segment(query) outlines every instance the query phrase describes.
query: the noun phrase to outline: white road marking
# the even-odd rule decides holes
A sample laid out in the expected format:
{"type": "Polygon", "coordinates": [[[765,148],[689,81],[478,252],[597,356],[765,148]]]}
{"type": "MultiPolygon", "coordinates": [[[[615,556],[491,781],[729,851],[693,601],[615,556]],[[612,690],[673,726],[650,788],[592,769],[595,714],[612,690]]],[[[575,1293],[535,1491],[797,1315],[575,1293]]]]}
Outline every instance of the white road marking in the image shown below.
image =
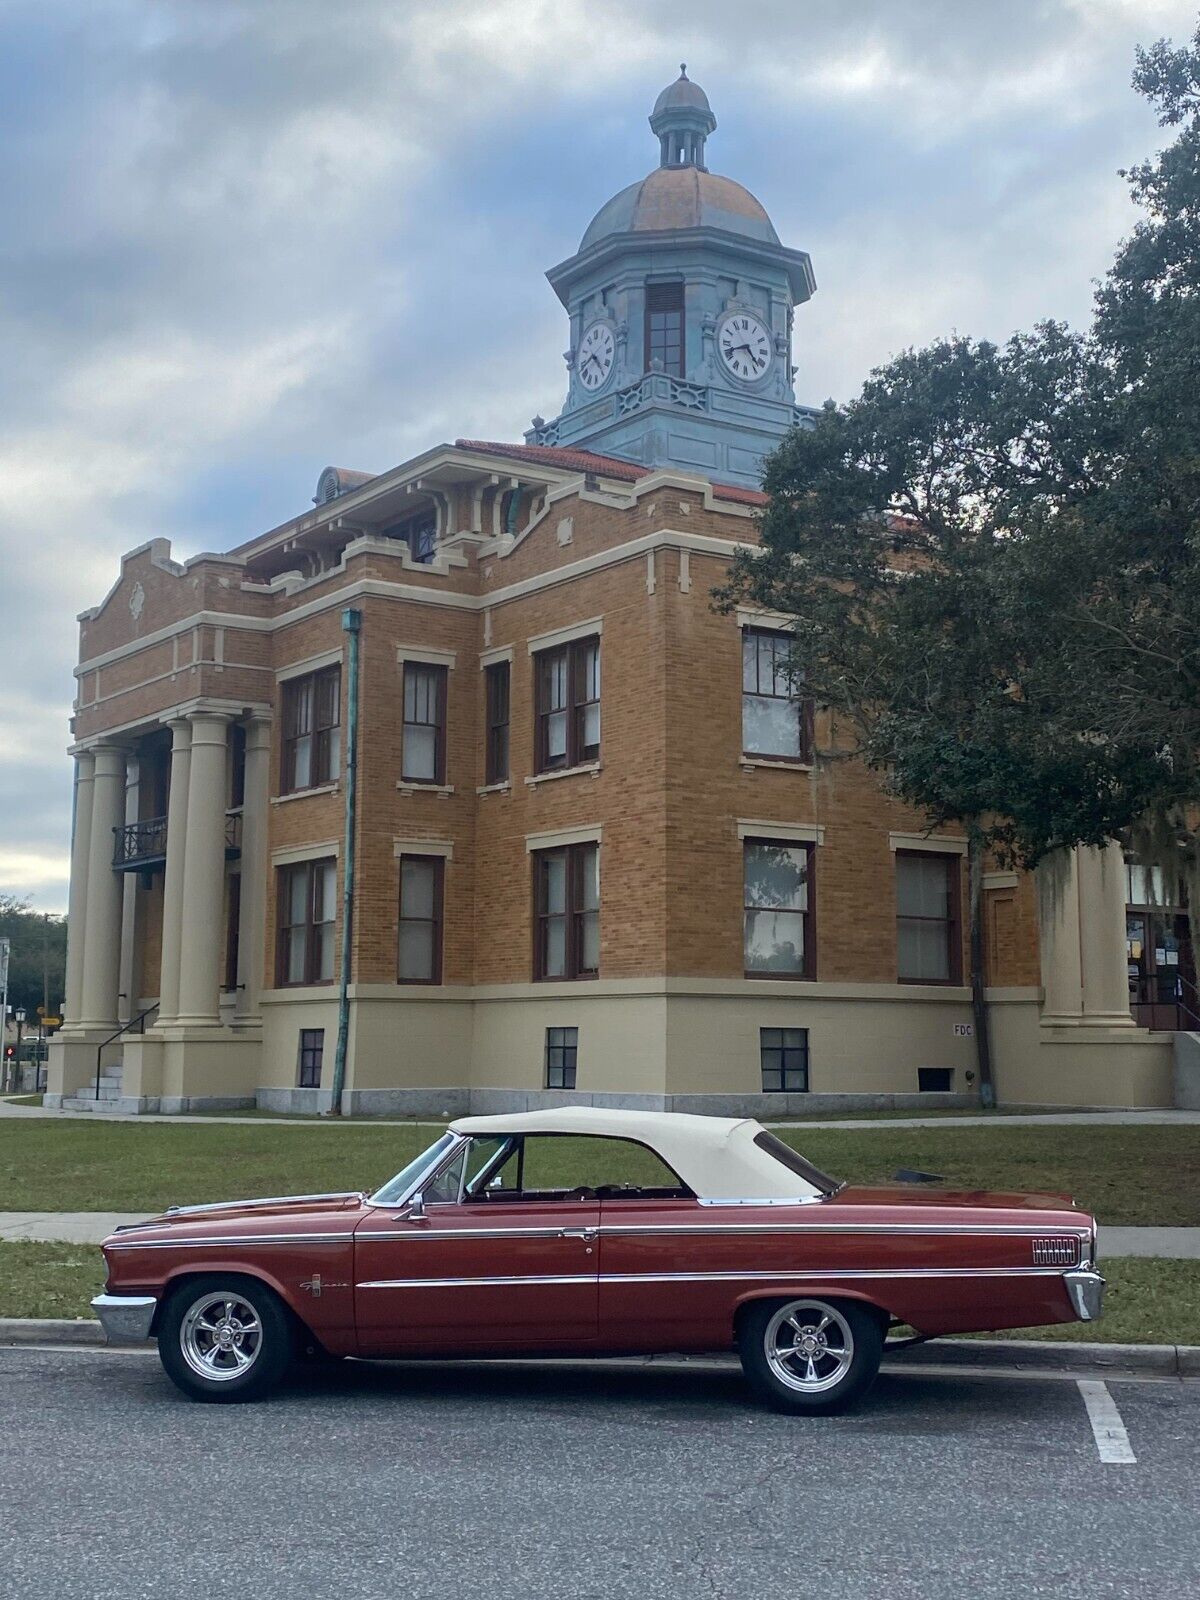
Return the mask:
{"type": "Polygon", "coordinates": [[[1086,1408],[1101,1461],[1107,1464],[1136,1464],[1136,1457],[1130,1445],[1128,1435],[1115,1402],[1103,1381],[1079,1379],[1077,1383],[1086,1408]]]}

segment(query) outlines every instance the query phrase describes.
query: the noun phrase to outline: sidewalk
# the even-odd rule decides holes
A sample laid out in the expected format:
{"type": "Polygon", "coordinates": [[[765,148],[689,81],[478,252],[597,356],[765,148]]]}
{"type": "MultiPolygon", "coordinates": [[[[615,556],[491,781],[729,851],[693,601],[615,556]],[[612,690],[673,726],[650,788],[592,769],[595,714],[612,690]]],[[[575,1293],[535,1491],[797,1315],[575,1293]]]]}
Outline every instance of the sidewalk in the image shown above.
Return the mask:
{"type": "MultiPolygon", "coordinates": [[[[27,1240],[97,1244],[119,1226],[144,1220],[142,1213],[40,1212],[0,1212],[0,1241],[27,1240]]],[[[1200,1227],[1102,1227],[1099,1236],[1101,1267],[1106,1256],[1132,1256],[1200,1260],[1200,1227]]]]}

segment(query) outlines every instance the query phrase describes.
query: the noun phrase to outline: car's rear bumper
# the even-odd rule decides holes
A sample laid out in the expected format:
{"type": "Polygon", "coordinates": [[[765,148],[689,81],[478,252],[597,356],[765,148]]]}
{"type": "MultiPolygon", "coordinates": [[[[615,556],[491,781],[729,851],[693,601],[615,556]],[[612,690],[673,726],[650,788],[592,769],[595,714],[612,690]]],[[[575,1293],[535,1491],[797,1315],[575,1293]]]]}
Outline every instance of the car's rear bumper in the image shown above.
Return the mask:
{"type": "Polygon", "coordinates": [[[1079,1321],[1096,1321],[1102,1314],[1106,1280],[1092,1269],[1082,1268],[1065,1272],[1063,1278],[1072,1304],[1079,1321]]]}
{"type": "Polygon", "coordinates": [[[100,1294],[90,1302],[101,1323],[110,1342],[136,1342],[148,1339],[158,1300],[152,1296],[114,1295],[100,1294]]]}

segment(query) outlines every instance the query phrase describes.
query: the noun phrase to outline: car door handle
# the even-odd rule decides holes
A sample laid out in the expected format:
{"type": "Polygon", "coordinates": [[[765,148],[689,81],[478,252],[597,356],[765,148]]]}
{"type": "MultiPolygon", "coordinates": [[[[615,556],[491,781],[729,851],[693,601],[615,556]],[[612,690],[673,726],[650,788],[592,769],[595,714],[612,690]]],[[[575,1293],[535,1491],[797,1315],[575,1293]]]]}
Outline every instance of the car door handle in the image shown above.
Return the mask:
{"type": "Polygon", "coordinates": [[[598,1230],[592,1227],[577,1229],[565,1229],[559,1230],[559,1237],[566,1238],[576,1238],[586,1241],[590,1241],[596,1238],[598,1230]]]}

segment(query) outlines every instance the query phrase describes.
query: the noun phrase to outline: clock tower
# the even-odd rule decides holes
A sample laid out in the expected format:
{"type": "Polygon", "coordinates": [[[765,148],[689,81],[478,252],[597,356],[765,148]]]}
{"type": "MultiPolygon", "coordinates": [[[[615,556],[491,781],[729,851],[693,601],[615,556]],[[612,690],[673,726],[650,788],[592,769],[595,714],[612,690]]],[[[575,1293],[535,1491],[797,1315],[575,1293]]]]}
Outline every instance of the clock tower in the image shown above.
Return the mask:
{"type": "Polygon", "coordinates": [[[650,467],[675,465],[722,482],[758,487],[762,459],[791,427],[814,414],[794,401],[792,354],[794,310],[812,296],[816,285],[808,253],[783,247],[760,201],[738,183],[707,170],[706,145],[717,124],[705,92],[681,70],[680,77],[659,95],[649,120],[659,145],[659,165],[647,177],[618,192],[592,219],[575,254],[546,274],[570,317],[567,396],[561,414],[549,424],[536,417],[526,443],[588,449],[650,467]]]}

